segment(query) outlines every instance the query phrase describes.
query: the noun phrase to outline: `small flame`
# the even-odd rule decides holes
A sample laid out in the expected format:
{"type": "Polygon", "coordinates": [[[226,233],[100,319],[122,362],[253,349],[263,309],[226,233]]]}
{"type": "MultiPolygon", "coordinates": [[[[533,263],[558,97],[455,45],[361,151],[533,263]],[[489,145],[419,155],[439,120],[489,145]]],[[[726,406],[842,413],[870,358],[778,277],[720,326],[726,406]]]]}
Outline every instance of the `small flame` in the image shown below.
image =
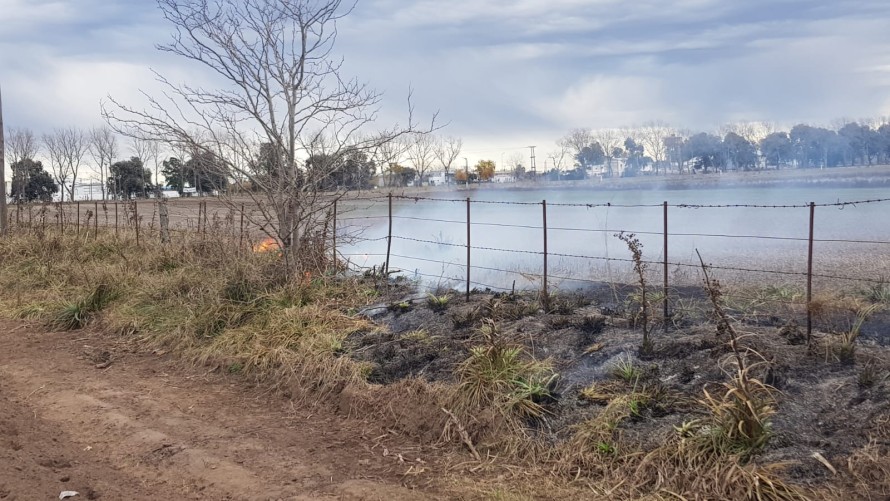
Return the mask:
{"type": "Polygon", "coordinates": [[[279,251],[281,248],[278,242],[273,238],[269,237],[254,245],[252,250],[256,253],[260,253],[272,251],[279,251]]]}

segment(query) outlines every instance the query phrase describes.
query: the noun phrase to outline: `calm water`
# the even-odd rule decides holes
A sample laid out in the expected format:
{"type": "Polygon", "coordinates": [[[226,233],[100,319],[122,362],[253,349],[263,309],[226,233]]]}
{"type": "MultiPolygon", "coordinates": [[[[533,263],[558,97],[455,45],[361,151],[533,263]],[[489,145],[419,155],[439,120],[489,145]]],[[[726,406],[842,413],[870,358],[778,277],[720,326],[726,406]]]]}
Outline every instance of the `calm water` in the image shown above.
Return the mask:
{"type": "MultiPolygon", "coordinates": [[[[753,188],[605,191],[573,189],[510,190],[498,189],[428,193],[423,196],[434,198],[533,203],[529,205],[475,203],[471,205],[473,281],[478,285],[508,288],[535,286],[543,267],[543,214],[541,200],[547,200],[549,272],[559,282],[574,286],[576,281],[612,281],[628,271],[626,263],[606,259],[628,259],[627,247],[613,235],[619,231],[636,232],[643,245],[644,259],[660,262],[663,258],[663,201],[668,201],[669,255],[671,274],[696,280],[694,268],[675,265],[697,263],[696,249],[712,264],[794,272],[805,271],[809,217],[809,208],[681,208],[673,205],[798,205],[843,202],[890,197],[890,189],[789,187],[788,188],[753,188]],[[608,204],[613,207],[561,206],[557,204],[608,204]],[[623,205],[660,205],[655,207],[619,207],[623,205]]],[[[427,282],[459,285],[466,278],[466,202],[394,201],[393,241],[390,267],[427,282]]],[[[842,207],[816,207],[815,239],[890,241],[890,202],[842,207]]],[[[352,235],[354,242],[340,248],[356,266],[369,266],[382,264],[386,250],[385,238],[387,233],[387,200],[355,202],[339,224],[343,242],[352,235]]],[[[815,242],[816,261],[823,271],[844,271],[846,261],[856,261],[844,276],[876,276],[890,270],[890,244],[815,242]]],[[[773,281],[798,280],[793,276],[772,275],[773,281]]]]}

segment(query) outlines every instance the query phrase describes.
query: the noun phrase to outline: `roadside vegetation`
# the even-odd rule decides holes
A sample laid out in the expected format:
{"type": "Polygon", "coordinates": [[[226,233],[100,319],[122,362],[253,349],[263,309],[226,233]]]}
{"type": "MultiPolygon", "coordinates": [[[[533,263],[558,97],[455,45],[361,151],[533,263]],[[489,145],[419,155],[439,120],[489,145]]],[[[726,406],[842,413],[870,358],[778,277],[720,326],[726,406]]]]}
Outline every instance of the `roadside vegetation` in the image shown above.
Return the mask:
{"type": "Polygon", "coordinates": [[[815,301],[822,329],[808,345],[794,322],[801,294],[790,288],[768,287],[753,295],[760,302],[738,303],[703,263],[704,282],[699,297],[676,302],[672,318],[665,319],[649,304],[656,295],[643,280],[627,289],[623,310],[604,313],[600,298],[555,293],[546,312],[535,295],[477,292],[469,303],[444,290],[419,295],[412,284],[375,273],[346,276],[319,256],[310,267],[285,277],[278,252],[257,252],[226,239],[226,230],[182,237],[167,245],[106,232],[74,234],[15,234],[0,242],[0,283],[7,292],[0,300],[2,315],[37,322],[52,330],[97,329],[141,350],[170,352],[184,360],[257,381],[305,405],[335,405],[340,412],[371,417],[418,440],[464,451],[471,459],[461,467],[483,474],[471,489],[485,499],[518,499],[580,494],[609,499],[667,498],[774,499],[879,498],[890,492],[887,432],[890,427],[890,355],[886,349],[861,341],[862,325],[890,307],[879,289],[815,301]],[[767,304],[779,305],[767,315],[767,304]]]}

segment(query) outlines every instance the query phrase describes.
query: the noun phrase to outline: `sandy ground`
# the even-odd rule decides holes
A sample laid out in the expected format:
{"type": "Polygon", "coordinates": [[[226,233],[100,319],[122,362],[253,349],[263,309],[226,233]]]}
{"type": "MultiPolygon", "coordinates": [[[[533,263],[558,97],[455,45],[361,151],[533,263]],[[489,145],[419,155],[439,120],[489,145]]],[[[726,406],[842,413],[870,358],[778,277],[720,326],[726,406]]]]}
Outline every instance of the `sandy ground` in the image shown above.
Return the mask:
{"type": "Polygon", "coordinates": [[[375,428],[372,424],[338,416],[318,406],[304,409],[283,398],[266,394],[238,378],[185,369],[163,354],[132,354],[122,342],[115,343],[88,332],[48,333],[27,324],[0,322],[0,500],[58,499],[61,490],[79,491],[78,499],[139,500],[179,499],[252,500],[280,499],[415,500],[455,498],[432,490],[423,476],[404,473],[435,469],[435,460],[400,437],[375,428]]]}

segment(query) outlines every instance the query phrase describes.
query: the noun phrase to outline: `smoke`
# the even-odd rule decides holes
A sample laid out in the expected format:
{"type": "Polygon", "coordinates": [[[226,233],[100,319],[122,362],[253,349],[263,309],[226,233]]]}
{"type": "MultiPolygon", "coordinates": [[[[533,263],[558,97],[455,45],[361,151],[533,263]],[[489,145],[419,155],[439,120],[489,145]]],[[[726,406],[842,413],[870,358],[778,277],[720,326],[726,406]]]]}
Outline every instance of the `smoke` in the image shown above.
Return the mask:
{"type": "MultiPolygon", "coordinates": [[[[696,248],[710,264],[721,267],[784,273],[726,270],[733,277],[743,276],[757,282],[802,282],[806,270],[809,224],[808,202],[825,203],[880,198],[881,189],[859,188],[830,189],[814,187],[780,188],[749,187],[745,188],[667,190],[513,189],[437,192],[429,197],[456,201],[394,199],[390,269],[430,286],[464,287],[467,275],[466,195],[471,196],[471,280],[475,288],[530,289],[541,287],[544,261],[543,200],[547,200],[548,272],[551,286],[571,289],[599,283],[626,282],[630,279],[629,251],[614,235],[619,232],[636,233],[643,244],[643,258],[651,262],[649,271],[661,277],[664,254],[664,201],[668,202],[668,233],[669,269],[674,286],[698,284],[696,248]],[[726,207],[735,205],[777,206],[773,207],[726,207]]],[[[886,245],[845,241],[890,240],[884,220],[886,204],[816,208],[816,273],[846,271],[845,276],[873,276],[880,271],[857,268],[858,274],[849,272],[853,262],[866,262],[876,248],[886,251],[886,245]],[[820,240],[842,240],[846,242],[825,242],[820,240]]],[[[354,265],[369,267],[385,262],[388,225],[386,199],[364,204],[355,214],[373,219],[347,221],[343,233],[363,227],[362,237],[341,250],[354,265]]]]}

